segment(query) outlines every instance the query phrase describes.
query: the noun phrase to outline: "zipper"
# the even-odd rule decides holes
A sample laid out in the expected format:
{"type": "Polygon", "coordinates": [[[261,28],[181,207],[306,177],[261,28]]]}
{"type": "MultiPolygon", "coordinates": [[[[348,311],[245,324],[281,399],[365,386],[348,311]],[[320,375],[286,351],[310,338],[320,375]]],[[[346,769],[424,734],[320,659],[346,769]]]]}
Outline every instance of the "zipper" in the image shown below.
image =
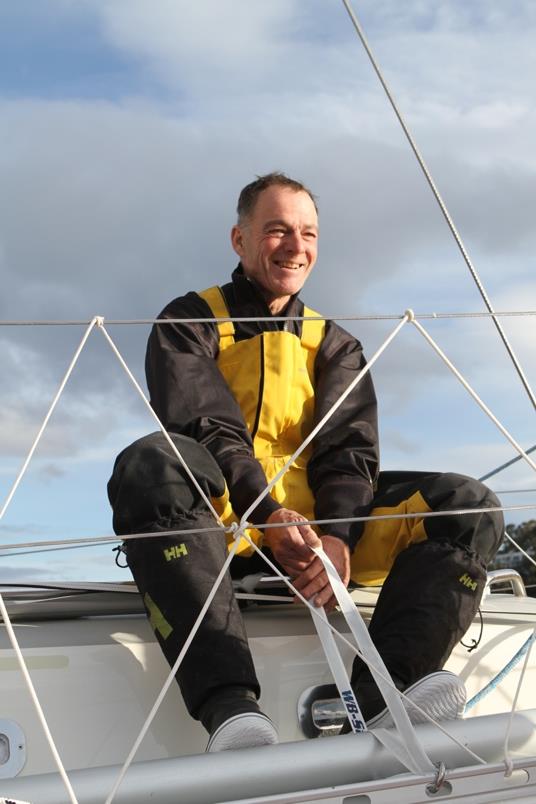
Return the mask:
{"type": "Polygon", "coordinates": [[[264,391],[265,373],[265,365],[264,342],[264,334],[261,335],[260,350],[260,362],[259,385],[257,409],[256,412],[255,419],[251,434],[252,441],[254,441],[259,425],[264,391]]]}

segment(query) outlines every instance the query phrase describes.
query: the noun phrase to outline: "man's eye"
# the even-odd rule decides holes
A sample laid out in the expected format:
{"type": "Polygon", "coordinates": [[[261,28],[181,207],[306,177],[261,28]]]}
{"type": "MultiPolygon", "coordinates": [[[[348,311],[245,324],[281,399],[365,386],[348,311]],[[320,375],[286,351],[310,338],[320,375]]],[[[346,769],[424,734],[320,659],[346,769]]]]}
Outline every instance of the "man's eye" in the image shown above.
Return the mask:
{"type": "Polygon", "coordinates": [[[269,234],[275,236],[284,236],[286,232],[282,227],[278,227],[269,230],[269,234]]]}
{"type": "Polygon", "coordinates": [[[312,231],[306,231],[308,232],[304,232],[303,237],[304,239],[309,240],[314,240],[318,237],[317,236],[316,232],[312,231]]]}

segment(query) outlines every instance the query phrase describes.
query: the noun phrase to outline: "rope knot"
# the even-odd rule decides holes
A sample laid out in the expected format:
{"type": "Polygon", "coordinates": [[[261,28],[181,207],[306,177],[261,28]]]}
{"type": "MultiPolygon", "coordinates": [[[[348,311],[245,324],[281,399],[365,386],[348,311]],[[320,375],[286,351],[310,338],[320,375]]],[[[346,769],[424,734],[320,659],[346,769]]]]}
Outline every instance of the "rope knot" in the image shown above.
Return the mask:
{"type": "Polygon", "coordinates": [[[507,756],[506,756],[504,760],[505,768],[505,778],[509,778],[512,776],[514,769],[513,762],[511,758],[507,756]]]}
{"type": "Polygon", "coordinates": [[[427,793],[431,795],[435,795],[439,792],[445,781],[446,777],[446,765],[442,762],[436,763],[437,773],[434,782],[426,787],[427,793]]]}
{"type": "Polygon", "coordinates": [[[248,526],[248,523],[244,523],[240,524],[233,522],[226,528],[224,532],[232,534],[234,540],[236,541],[242,537],[244,529],[248,526]]]}
{"type": "Polygon", "coordinates": [[[94,320],[95,325],[99,328],[103,328],[104,326],[104,316],[95,316],[93,320],[94,320]]]}

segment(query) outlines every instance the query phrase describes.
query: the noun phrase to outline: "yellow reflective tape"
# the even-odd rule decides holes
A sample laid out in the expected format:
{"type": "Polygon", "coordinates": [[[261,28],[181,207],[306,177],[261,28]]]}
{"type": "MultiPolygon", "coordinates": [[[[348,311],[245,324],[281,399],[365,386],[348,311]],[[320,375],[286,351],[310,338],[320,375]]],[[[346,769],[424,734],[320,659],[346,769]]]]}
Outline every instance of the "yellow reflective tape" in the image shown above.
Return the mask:
{"type": "Polygon", "coordinates": [[[151,626],[155,632],[159,632],[164,640],[167,639],[173,630],[158,607],[147,592],[144,596],[144,603],[149,613],[149,620],[151,626]]]}

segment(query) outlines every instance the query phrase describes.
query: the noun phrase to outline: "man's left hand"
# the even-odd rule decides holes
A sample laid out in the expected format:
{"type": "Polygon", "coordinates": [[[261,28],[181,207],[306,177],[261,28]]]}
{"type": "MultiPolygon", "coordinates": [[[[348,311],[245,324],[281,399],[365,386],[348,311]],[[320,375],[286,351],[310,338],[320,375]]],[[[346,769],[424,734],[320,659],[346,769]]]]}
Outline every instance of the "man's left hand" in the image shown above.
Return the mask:
{"type": "MultiPolygon", "coordinates": [[[[323,605],[327,612],[333,610],[337,603],[323,565],[320,559],[316,556],[306,569],[293,579],[293,584],[306,600],[313,598],[313,604],[319,607],[323,605]]],[[[337,537],[329,535],[320,536],[324,551],[332,561],[343,583],[347,587],[350,577],[350,551],[348,545],[337,537]]]]}

